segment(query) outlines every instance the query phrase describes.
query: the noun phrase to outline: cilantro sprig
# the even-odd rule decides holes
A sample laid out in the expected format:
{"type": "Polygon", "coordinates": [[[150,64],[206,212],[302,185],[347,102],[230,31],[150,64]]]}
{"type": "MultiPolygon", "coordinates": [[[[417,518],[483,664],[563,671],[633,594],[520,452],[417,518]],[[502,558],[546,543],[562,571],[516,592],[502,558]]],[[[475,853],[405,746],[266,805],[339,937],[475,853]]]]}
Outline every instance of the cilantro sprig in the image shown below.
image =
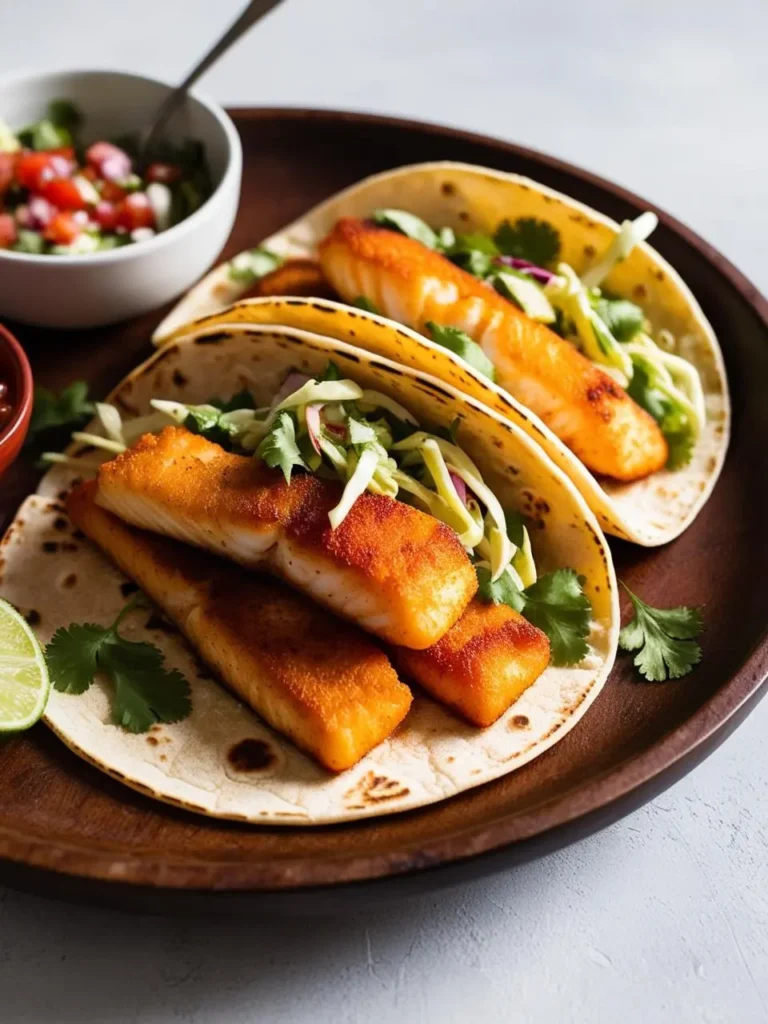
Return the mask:
{"type": "Polygon", "coordinates": [[[127,603],[109,628],[90,623],[76,624],[57,630],[45,651],[46,662],[54,687],[62,693],[81,694],[89,689],[97,673],[104,673],[113,683],[111,706],[113,722],[133,733],[146,733],[155,722],[174,723],[186,718],[191,712],[190,687],[178,670],[165,668],[162,652],[153,644],[126,640],[117,632],[121,622],[140,602],[142,595],[138,594],[127,603]]]}
{"type": "Polygon", "coordinates": [[[286,483],[290,483],[293,467],[299,467],[304,469],[308,468],[299,448],[296,436],[296,423],[292,414],[284,410],[278,414],[273,425],[261,442],[255,453],[271,468],[279,467],[283,472],[286,483]]]}
{"type": "Polygon", "coordinates": [[[485,354],[480,345],[475,342],[462,330],[454,327],[444,326],[432,321],[427,321],[426,326],[433,341],[458,356],[471,367],[491,380],[495,381],[495,369],[493,363],[485,354]]]}
{"type": "Polygon", "coordinates": [[[70,431],[84,424],[94,413],[95,407],[88,397],[88,383],[82,380],[72,382],[57,395],[53,391],[39,386],[35,388],[33,409],[26,443],[37,442],[43,434],[54,429],[67,427],[70,431]]]}
{"type": "Polygon", "coordinates": [[[502,254],[525,259],[541,267],[549,267],[557,261],[561,248],[560,233],[548,222],[534,218],[519,218],[513,223],[508,220],[503,221],[497,230],[493,240],[502,254]]]}
{"type": "Polygon", "coordinates": [[[634,614],[631,620],[620,632],[619,645],[622,650],[629,652],[637,652],[633,662],[643,677],[649,682],[660,682],[685,676],[700,662],[702,655],[701,646],[695,641],[704,629],[700,609],[683,606],[667,609],[657,609],[643,602],[622,583],[633,605],[634,614]]]}
{"type": "Polygon", "coordinates": [[[591,604],[583,591],[584,577],[580,576],[572,569],[562,568],[541,577],[525,590],[518,589],[509,573],[504,573],[497,581],[491,581],[491,573],[486,569],[479,566],[476,570],[478,581],[478,595],[480,599],[497,604],[507,604],[544,632],[550,640],[550,654],[552,663],[557,666],[575,665],[587,655],[589,647],[587,642],[592,614],[591,604]]]}

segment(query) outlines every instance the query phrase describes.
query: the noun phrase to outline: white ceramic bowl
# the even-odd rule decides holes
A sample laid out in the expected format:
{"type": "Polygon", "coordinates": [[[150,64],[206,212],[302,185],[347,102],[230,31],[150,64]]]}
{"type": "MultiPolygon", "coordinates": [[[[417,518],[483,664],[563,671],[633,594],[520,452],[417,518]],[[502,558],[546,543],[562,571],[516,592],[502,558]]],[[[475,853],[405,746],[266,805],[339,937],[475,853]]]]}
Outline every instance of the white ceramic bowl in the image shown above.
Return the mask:
{"type": "MultiPolygon", "coordinates": [[[[99,253],[67,256],[32,255],[0,249],[0,316],[38,325],[67,328],[94,326],[119,321],[157,308],[187,289],[212,265],[231,231],[239,199],[243,155],[237,130],[222,108],[194,93],[168,124],[167,137],[177,142],[187,137],[203,142],[215,187],[212,196],[191,216],[150,240],[99,253]]],[[[84,137],[87,141],[118,136],[140,129],[171,87],[138,75],[107,71],[78,71],[26,75],[0,80],[0,116],[14,131],[43,117],[50,99],[70,99],[85,115],[84,137]]]]}

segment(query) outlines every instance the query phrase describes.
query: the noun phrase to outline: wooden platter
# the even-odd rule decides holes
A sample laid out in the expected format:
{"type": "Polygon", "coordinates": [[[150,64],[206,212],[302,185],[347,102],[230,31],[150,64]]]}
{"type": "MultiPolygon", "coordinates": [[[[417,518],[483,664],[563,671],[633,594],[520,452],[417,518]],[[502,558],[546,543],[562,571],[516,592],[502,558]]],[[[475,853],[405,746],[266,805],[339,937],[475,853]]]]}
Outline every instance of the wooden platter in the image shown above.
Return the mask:
{"type": "MultiPolygon", "coordinates": [[[[455,883],[542,854],[616,819],[681,777],[728,734],[762,695],[768,666],[768,545],[765,540],[763,495],[768,474],[768,406],[763,393],[768,374],[768,304],[735,268],[688,229],[658,210],[661,223],[653,242],[688,281],[721,339],[729,372],[734,406],[734,433],[729,459],[714,495],[690,530],[673,545],[652,552],[613,542],[619,575],[651,602],[705,605],[704,663],[686,679],[660,686],[636,681],[628,659],[621,658],[603,694],[579,726],[538,760],[501,780],[424,811],[350,825],[313,829],[258,828],[213,821],[157,804],[117,784],[75,757],[42,726],[0,744],[0,880],[57,896],[162,911],[323,911],[455,883]]],[[[232,112],[242,137],[246,164],[240,212],[226,255],[255,243],[325,196],[367,174],[409,162],[450,158],[527,174],[619,219],[636,214],[650,204],[593,176],[540,154],[476,135],[402,120],[332,112],[257,109],[232,112]]],[[[164,310],[135,322],[92,331],[52,332],[9,324],[28,349],[38,383],[57,388],[85,376],[98,396],[150,352],[149,336],[164,310]]],[[[0,525],[5,526],[20,500],[35,486],[36,471],[22,460],[0,481],[0,525]]]]}

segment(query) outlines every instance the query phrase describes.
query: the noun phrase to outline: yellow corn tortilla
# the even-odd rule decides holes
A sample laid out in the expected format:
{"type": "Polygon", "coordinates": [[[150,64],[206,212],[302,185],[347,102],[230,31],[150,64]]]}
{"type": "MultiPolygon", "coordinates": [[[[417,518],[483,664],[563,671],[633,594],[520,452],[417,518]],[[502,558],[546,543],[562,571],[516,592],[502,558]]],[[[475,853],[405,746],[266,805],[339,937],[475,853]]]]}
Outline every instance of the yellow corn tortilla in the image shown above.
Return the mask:
{"type": "MultiPolygon", "coordinates": [[[[649,245],[641,242],[608,276],[603,284],[611,292],[641,304],[654,330],[666,329],[675,337],[676,351],[700,371],[708,419],[687,466],[676,471],[664,470],[630,484],[596,478],[536,416],[449,351],[394,322],[323,300],[260,299],[226,308],[248,289],[229,277],[229,263],[216,268],[187,295],[158,327],[154,337],[158,343],[208,323],[278,323],[324,333],[434,375],[474,396],[534,437],[554,463],[571,477],[607,533],[650,547],[672,540],[687,528],[708,499],[724,463],[730,432],[730,406],[724,362],[715,335],[692,293],[674,269],[649,245]]],[[[561,258],[581,274],[595,257],[608,249],[620,225],[586,206],[527,178],[483,168],[446,162],[409,166],[371,177],[330,198],[261,244],[284,257],[313,258],[318,244],[341,216],[368,217],[375,208],[395,207],[409,211],[435,226],[447,225],[460,232],[492,233],[504,218],[531,217],[547,221],[561,233],[561,258]]]]}

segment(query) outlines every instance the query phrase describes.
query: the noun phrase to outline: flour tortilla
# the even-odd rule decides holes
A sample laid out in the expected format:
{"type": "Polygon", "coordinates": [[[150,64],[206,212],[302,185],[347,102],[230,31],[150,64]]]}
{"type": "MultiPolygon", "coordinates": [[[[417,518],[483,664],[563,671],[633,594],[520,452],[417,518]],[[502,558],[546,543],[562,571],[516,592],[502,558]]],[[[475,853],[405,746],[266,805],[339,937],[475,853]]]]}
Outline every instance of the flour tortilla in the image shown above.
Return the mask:
{"type": "MultiPolygon", "coordinates": [[[[173,310],[154,333],[158,342],[186,329],[187,323],[218,314],[223,322],[282,322],[289,326],[317,330],[433,374],[465,391],[515,423],[542,446],[550,458],[573,480],[607,533],[647,546],[663,545],[687,529],[708,498],[724,463],[730,433],[730,407],[724,363],[715,335],[692,293],[673,268],[649,245],[642,243],[606,277],[605,288],[642,305],[654,330],[670,330],[676,341],[675,352],[692,362],[701,375],[708,419],[688,466],[679,470],[658,472],[646,479],[628,484],[596,478],[536,416],[453,354],[421,336],[396,325],[382,332],[383,317],[359,316],[354,324],[345,318],[338,306],[322,299],[300,305],[282,301],[279,320],[265,299],[228,309],[248,288],[230,277],[228,263],[213,270],[173,310]]],[[[561,258],[581,274],[596,255],[605,252],[620,226],[588,207],[525,177],[467,165],[446,162],[408,166],[368,178],[331,198],[261,244],[285,257],[315,257],[317,245],[341,216],[368,217],[375,208],[395,207],[410,211],[436,227],[446,225],[459,232],[493,233],[504,218],[532,217],[550,222],[561,233],[561,258]]]]}
{"type": "MultiPolygon", "coordinates": [[[[259,404],[267,404],[291,369],[318,375],[332,358],[345,376],[397,398],[426,426],[446,427],[460,415],[460,440],[504,505],[521,509],[529,516],[534,550],[541,572],[569,565],[586,577],[585,589],[594,606],[590,654],[577,668],[549,668],[496,724],[485,730],[471,727],[419,692],[402,727],[356,766],[336,777],[325,772],[206,674],[180,634],[156,629],[157,617],[137,611],[126,623],[126,636],[153,641],[192,684],[192,715],[180,724],[157,726],[149,735],[132,735],[110,724],[106,684],[97,683],[82,697],[52,692],[44,721],[79,755],[121,781],[160,800],[215,817],[274,824],[311,825],[353,820],[426,806],[496,778],[530,761],[564,736],[584,714],[604,684],[615,658],[619,621],[616,583],[609,550],[595,518],[568,479],[547,460],[542,451],[512,424],[442,382],[344,344],[297,330],[252,327],[210,330],[162,349],[117,387],[110,398],[127,418],[146,413],[154,396],[200,404],[214,395],[226,397],[248,386],[259,404]],[[256,739],[267,753],[265,770],[247,773],[235,769],[227,758],[230,750],[243,739],[256,739]]],[[[60,627],[85,620],[108,624],[126,601],[127,581],[97,549],[72,530],[60,504],[77,473],[59,465],[44,477],[38,493],[24,503],[0,548],[0,594],[26,613],[43,643],[60,627]]]]}

